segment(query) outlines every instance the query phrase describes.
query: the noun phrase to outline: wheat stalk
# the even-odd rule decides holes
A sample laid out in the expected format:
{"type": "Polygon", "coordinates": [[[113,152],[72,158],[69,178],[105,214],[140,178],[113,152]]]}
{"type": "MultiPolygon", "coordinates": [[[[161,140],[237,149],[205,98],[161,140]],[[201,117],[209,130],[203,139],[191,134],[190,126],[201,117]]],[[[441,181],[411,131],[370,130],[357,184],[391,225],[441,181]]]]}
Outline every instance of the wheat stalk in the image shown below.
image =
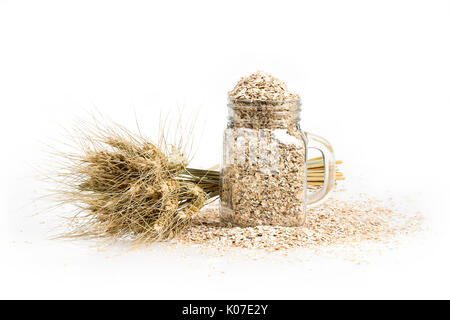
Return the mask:
{"type": "MultiPolygon", "coordinates": [[[[203,186],[207,188],[219,187],[220,183],[220,172],[216,170],[212,170],[210,169],[206,170],[202,169],[186,168],[186,174],[192,178],[192,182],[202,182],[203,186]]],[[[307,159],[307,182],[309,186],[314,186],[323,185],[325,172],[324,171],[324,165],[322,156],[317,158],[307,159]]],[[[343,180],[345,179],[342,173],[336,170],[336,180],[343,180]]],[[[338,160],[335,164],[342,164],[342,161],[338,160]]]]}

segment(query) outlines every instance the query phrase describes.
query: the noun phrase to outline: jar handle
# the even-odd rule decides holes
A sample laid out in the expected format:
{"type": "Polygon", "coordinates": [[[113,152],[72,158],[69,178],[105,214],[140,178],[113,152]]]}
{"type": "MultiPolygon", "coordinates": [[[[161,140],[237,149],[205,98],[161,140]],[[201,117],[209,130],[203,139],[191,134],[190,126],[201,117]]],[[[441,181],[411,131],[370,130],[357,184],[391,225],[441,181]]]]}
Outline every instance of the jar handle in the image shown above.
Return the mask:
{"type": "Polygon", "coordinates": [[[336,171],[336,164],[333,150],[329,142],[324,138],[314,134],[306,132],[307,142],[307,147],[318,150],[322,155],[324,163],[324,182],[323,187],[316,191],[312,192],[308,192],[306,196],[306,204],[308,205],[313,204],[323,199],[332,189],[335,183],[336,171]]]}

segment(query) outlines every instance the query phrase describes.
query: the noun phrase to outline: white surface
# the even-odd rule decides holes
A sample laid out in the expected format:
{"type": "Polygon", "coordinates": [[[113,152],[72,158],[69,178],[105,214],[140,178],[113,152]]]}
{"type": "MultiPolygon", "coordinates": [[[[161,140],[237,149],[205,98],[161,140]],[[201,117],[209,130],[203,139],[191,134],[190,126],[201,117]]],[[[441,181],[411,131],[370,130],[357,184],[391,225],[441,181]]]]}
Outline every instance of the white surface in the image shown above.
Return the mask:
{"type": "Polygon", "coordinates": [[[450,298],[448,271],[450,267],[449,240],[448,136],[450,99],[450,1],[163,1],[0,1],[0,106],[1,110],[0,205],[0,298],[450,298]],[[397,250],[384,250],[367,258],[368,263],[361,265],[331,257],[320,257],[305,261],[275,256],[257,260],[199,254],[196,250],[167,249],[163,246],[122,254],[118,246],[99,252],[93,243],[80,241],[74,243],[47,239],[53,215],[32,215],[39,208],[29,202],[40,192],[33,167],[41,166],[45,157],[41,143],[51,143],[77,117],[85,118],[94,109],[133,129],[136,112],[142,130],[153,135],[161,111],[182,109],[189,115],[201,109],[197,134],[198,150],[193,164],[207,167],[219,162],[226,107],[226,93],[239,77],[260,69],[273,73],[303,96],[302,126],[307,130],[327,137],[335,147],[336,157],[345,161],[344,171],[349,181],[349,189],[379,195],[391,194],[395,199],[423,212],[430,221],[432,231],[397,250]]]}

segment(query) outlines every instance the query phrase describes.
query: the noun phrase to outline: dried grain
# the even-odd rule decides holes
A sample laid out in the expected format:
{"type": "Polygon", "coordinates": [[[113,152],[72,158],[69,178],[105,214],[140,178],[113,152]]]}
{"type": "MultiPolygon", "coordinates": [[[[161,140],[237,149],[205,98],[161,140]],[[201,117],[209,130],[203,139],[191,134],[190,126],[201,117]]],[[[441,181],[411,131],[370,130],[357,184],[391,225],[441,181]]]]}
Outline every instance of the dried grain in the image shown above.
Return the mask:
{"type": "Polygon", "coordinates": [[[340,245],[351,246],[369,242],[380,243],[386,243],[402,235],[412,234],[422,230],[424,217],[419,213],[408,215],[400,212],[387,205],[370,198],[350,201],[339,199],[334,195],[325,202],[315,207],[308,208],[307,220],[302,227],[267,226],[245,227],[236,227],[221,221],[217,205],[204,208],[194,220],[193,225],[179,235],[178,241],[185,243],[194,243],[218,249],[225,249],[234,247],[272,251],[303,248],[308,249],[329,248],[340,245]]]}
{"type": "Polygon", "coordinates": [[[229,123],[224,135],[224,155],[222,171],[221,206],[222,218],[234,225],[243,226],[273,225],[284,226],[299,226],[303,224],[305,215],[306,157],[306,147],[305,138],[298,124],[300,101],[298,95],[289,91],[285,83],[265,72],[257,72],[240,80],[229,94],[229,123]]]}
{"type": "Polygon", "coordinates": [[[282,101],[299,99],[299,95],[289,91],[286,84],[277,78],[263,71],[258,71],[246,77],[242,77],[235,86],[228,94],[231,100],[248,100],[271,101],[282,101]]]}

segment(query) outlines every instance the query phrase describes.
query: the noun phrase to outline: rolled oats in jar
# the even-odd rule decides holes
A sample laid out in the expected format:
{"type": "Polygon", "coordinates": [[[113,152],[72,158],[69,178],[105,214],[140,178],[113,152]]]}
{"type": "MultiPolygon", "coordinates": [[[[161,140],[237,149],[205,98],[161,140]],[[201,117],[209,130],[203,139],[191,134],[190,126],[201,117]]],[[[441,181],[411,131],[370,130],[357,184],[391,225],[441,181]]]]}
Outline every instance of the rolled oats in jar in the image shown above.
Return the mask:
{"type": "Polygon", "coordinates": [[[224,134],[221,176],[221,215],[224,220],[239,226],[276,225],[285,226],[299,226],[304,223],[306,215],[306,203],[314,203],[324,198],[334,183],[334,158],[331,148],[324,139],[310,134],[305,134],[300,128],[300,108],[301,104],[299,95],[290,92],[285,84],[276,78],[264,72],[258,72],[240,80],[229,94],[228,109],[229,113],[227,127],[224,134]],[[308,141],[311,147],[319,149],[325,160],[325,180],[324,187],[306,199],[306,162],[308,141]]]}

